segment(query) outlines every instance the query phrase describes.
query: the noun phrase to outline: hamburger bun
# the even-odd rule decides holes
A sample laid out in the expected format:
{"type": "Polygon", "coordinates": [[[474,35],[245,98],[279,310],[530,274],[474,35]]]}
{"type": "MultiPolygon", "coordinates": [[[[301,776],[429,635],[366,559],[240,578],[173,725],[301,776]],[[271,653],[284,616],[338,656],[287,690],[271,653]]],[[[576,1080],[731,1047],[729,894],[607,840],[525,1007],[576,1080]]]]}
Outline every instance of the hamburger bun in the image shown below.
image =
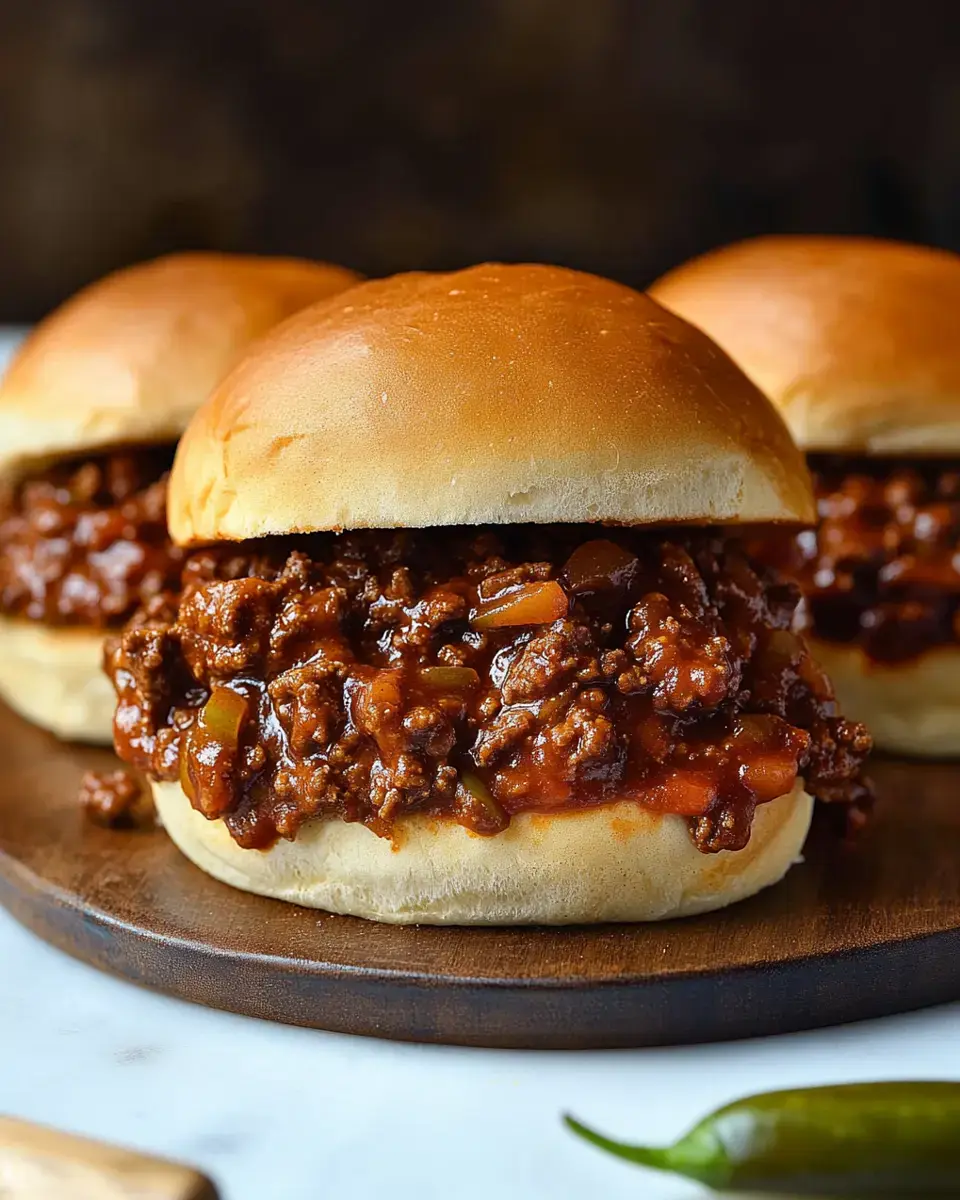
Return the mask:
{"type": "Polygon", "coordinates": [[[452,822],[416,817],[406,819],[396,842],[381,838],[360,824],[333,819],[312,822],[291,842],[283,840],[266,852],[239,848],[221,821],[210,821],[194,810],[177,782],[152,784],[159,818],[180,851],[208,874],[241,890],[331,912],[402,924],[417,923],[447,925],[574,924],[616,921],[650,921],[703,913],[739,901],[779,881],[799,857],[810,824],[813,802],[799,781],[791,793],[758,807],[749,844],[741,851],[704,855],[693,846],[684,817],[649,812],[633,801],[556,815],[526,813],[514,817],[505,832],[483,838],[452,822]]]}
{"type": "Polygon", "coordinates": [[[807,451],[883,454],[956,454],[960,449],[960,348],[956,333],[956,315],[960,308],[960,256],[946,251],[867,238],[794,236],[761,237],[710,252],[666,274],[650,288],[651,296],[701,329],[723,347],[782,413],[799,445],[807,451]]]}
{"type": "MultiPolygon", "coordinates": [[[[64,456],[121,445],[176,441],[197,406],[253,340],[296,309],[351,285],[358,277],[343,268],[295,260],[184,253],[117,272],[81,291],[38,326],[17,352],[0,387],[0,477],[9,483],[64,456]]],[[[112,739],[113,691],[102,670],[103,633],[90,629],[58,628],[31,620],[0,620],[0,694],[25,717],[65,738],[109,744],[112,739]]]]}
{"type": "MultiPolygon", "coordinates": [[[[810,483],[802,457],[773,408],[710,340],[641,294],[606,280],[553,267],[486,265],[450,274],[410,274],[359,286],[286,321],[253,350],[196,415],[180,444],[170,485],[169,514],[174,540],[187,545],[308,531],[533,522],[807,522],[814,518],[810,483]]],[[[406,814],[392,824],[392,841],[337,818],[314,820],[266,850],[242,849],[222,822],[195,812],[178,782],[154,785],[160,818],[181,850],[202,869],[237,888],[306,905],[385,921],[454,924],[568,923],[660,919],[720,908],[779,880],[801,853],[813,802],[798,779],[792,791],[758,808],[750,842],[742,851],[703,855],[692,842],[686,818],[652,812],[631,797],[594,810],[516,815],[505,831],[482,838],[453,821],[406,814]]]]}
{"type": "Polygon", "coordinates": [[[39,324],[16,352],[0,387],[0,477],[15,477],[63,456],[119,445],[176,441],[194,411],[255,338],[298,309],[352,285],[359,277],[344,268],[298,260],[197,253],[173,255],[121,270],[83,289],[39,324]]]}
{"type": "Polygon", "coordinates": [[[176,542],[190,544],[319,530],[538,522],[664,523],[809,522],[814,516],[807,469],[777,413],[710,339],[631,288],[586,274],[549,266],[489,264],[449,274],[408,274],[361,284],[346,295],[312,306],[280,325],[228,376],[193,420],[179,447],[168,494],[170,528],[176,542]]]}
{"type": "Polygon", "coordinates": [[[105,744],[112,741],[112,721],[116,700],[111,684],[102,669],[103,637],[101,632],[89,629],[56,627],[25,619],[0,618],[0,694],[13,709],[32,722],[66,740],[105,744]]]}
{"type": "Polygon", "coordinates": [[[929,650],[916,659],[905,662],[877,663],[868,658],[859,646],[831,643],[808,636],[812,652],[831,679],[844,714],[865,724],[870,730],[876,748],[892,753],[921,757],[960,757],[960,647],[948,646],[929,650]]]}

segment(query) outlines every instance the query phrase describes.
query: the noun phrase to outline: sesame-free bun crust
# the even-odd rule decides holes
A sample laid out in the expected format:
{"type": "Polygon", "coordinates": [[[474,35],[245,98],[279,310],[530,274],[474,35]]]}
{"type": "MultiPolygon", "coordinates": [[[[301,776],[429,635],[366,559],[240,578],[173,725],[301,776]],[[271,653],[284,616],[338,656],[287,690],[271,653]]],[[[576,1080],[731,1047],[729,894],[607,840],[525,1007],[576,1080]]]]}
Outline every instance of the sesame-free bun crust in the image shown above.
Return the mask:
{"type": "Polygon", "coordinates": [[[960,648],[951,646],[929,650],[918,658],[901,663],[886,664],[870,661],[859,646],[839,645],[808,637],[812,653],[832,680],[840,706],[845,715],[868,726],[877,750],[919,757],[960,757],[960,648]]]}
{"type": "Polygon", "coordinates": [[[114,690],[102,667],[104,638],[102,633],[90,629],[58,628],[35,621],[0,617],[0,694],[8,704],[28,720],[66,740],[111,745],[113,737],[112,722],[116,701],[114,690]]]}
{"type": "Polygon", "coordinates": [[[12,475],[64,455],[117,444],[175,441],[191,415],[251,342],[294,311],[352,285],[359,277],[343,268],[299,260],[195,253],[170,256],[119,271],[82,290],[43,321],[16,353],[0,388],[0,474],[12,475]]]}
{"type": "Polygon", "coordinates": [[[806,450],[885,454],[947,454],[960,452],[960,340],[957,336],[957,314],[960,310],[960,256],[940,250],[867,238],[780,236],[750,240],[706,254],[666,274],[649,291],[659,302],[697,326],[720,344],[782,412],[799,445],[806,450]]]}
{"type": "Polygon", "coordinates": [[[538,265],[485,265],[449,274],[408,274],[363,284],[334,300],[313,306],[276,328],[228,377],[194,419],[180,445],[168,495],[171,531],[184,544],[314,530],[533,522],[808,521],[813,516],[807,471],[779,417],[737,368],[707,338],[641,294],[610,281],[570,270],[538,265]]]}
{"type": "Polygon", "coordinates": [[[182,852],[209,875],[242,890],[323,910],[397,924],[421,923],[447,925],[572,924],[614,921],[648,921],[703,913],[741,900],[779,881],[799,856],[810,824],[813,802],[799,781],[792,792],[758,808],[749,844],[741,851],[703,854],[693,846],[684,818],[653,814],[631,801],[562,815],[519,815],[500,835],[481,837],[452,822],[414,816],[403,823],[396,846],[359,824],[333,819],[308,823],[292,842],[280,841],[267,851],[242,849],[232,840],[222,821],[206,819],[192,808],[178,783],[153,783],[153,792],[161,822],[182,852]]]}

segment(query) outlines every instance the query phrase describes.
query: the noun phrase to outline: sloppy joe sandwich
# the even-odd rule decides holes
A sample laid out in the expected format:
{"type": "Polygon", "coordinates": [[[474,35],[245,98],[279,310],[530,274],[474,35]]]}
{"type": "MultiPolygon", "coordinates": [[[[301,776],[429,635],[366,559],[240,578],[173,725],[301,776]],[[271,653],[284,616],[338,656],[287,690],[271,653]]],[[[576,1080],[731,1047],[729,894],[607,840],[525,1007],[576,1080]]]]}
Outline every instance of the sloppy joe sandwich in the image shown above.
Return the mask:
{"type": "Polygon", "coordinates": [[[750,241],[708,254],[668,274],[650,290],[658,300],[714,337],[778,407],[807,456],[814,477],[820,527],[772,547],[773,558],[800,582],[806,596],[804,615],[814,653],[831,674],[846,712],[867,723],[879,748],[919,755],[960,755],[960,343],[956,332],[960,305],[960,256],[928,248],[861,238],[771,237],[750,241]]]}
{"type": "Polygon", "coordinates": [[[103,632],[120,627],[142,602],[178,582],[181,554],[168,540],[165,515],[166,481],[176,441],[191,414],[253,339],[296,310],[352,284],[357,277],[344,269],[305,261],[206,254],[172,256],[118,272],[85,289],[46,319],[18,351],[0,389],[0,694],[22,714],[66,738],[110,743],[114,697],[102,670],[103,632]]]}
{"type": "Polygon", "coordinates": [[[791,627],[797,589],[747,559],[734,536],[742,521],[789,528],[814,516],[808,473],[780,418],[740,371],[703,335],[634,290],[589,275],[540,265],[486,265],[450,274],[409,274],[363,285],[285,321],[233,372],[195,416],[179,447],[170,482],[170,530],[185,556],[180,594],[148,603],[111,647],[107,664],[118,693],[114,740],[119,754],[151,775],[160,818],[182,851],[213,876],[251,892],[384,921],[450,924],[646,920],[706,911],[742,898],[779,879],[801,853],[815,794],[838,804],[858,802],[866,734],[839,716],[830,686],[791,627]]]}

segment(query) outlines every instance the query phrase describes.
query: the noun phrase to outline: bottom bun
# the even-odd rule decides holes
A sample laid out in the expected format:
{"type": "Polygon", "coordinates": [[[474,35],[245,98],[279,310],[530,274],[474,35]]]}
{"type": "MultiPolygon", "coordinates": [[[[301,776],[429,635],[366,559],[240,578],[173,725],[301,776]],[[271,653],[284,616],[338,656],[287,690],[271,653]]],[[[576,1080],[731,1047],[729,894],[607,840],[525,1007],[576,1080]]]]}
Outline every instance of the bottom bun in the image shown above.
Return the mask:
{"type": "Polygon", "coordinates": [[[112,744],[112,723],[116,700],[113,688],[102,668],[103,633],[87,629],[58,628],[31,621],[0,618],[0,693],[10,706],[29,720],[64,739],[103,744],[112,744]]]}
{"type": "Polygon", "coordinates": [[[894,664],[877,663],[869,659],[860,647],[823,642],[810,638],[810,649],[833,682],[841,710],[845,716],[865,724],[872,735],[875,747],[890,752],[929,757],[960,757],[960,647],[947,647],[931,650],[916,659],[894,664]]]}
{"type": "Polygon", "coordinates": [[[222,821],[209,821],[194,810],[177,782],[152,785],[159,816],[173,840],[188,858],[215,878],[242,890],[332,912],[401,924],[423,923],[461,925],[572,924],[617,921],[650,921],[705,912],[739,901],[780,880],[798,858],[810,824],[813,802],[799,781],[792,792],[758,808],[750,841],[744,850],[707,855],[694,848],[684,818],[651,813],[630,802],[560,815],[526,814],[515,817],[506,831],[489,838],[473,834],[456,823],[419,816],[407,819],[395,845],[361,825],[332,819],[307,824],[293,842],[281,841],[266,851],[242,849],[233,841],[222,821]]]}

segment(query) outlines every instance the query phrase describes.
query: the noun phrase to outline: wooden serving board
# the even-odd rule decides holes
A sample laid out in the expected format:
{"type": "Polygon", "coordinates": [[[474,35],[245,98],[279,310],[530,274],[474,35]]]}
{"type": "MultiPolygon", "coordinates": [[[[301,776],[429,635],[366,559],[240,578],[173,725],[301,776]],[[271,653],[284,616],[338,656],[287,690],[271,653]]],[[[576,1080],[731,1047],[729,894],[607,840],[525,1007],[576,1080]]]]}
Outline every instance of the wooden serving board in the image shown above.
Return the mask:
{"type": "Polygon", "coordinates": [[[83,769],[111,765],[109,752],[63,746],[0,707],[0,900],[18,920],[48,941],[88,963],[132,981],[191,1001],[258,1017],[332,1030],[400,1039],[503,1047],[570,1048],[664,1045],[778,1033],[888,1014],[960,998],[960,766],[879,761],[873,770],[882,798],[876,822],[854,849],[839,843],[826,828],[814,829],[805,860],[780,886],[729,910],[695,919],[643,926],[549,929],[397,928],[312,911],[236,892],[207,877],[182,858],[162,832],[115,832],[92,827],[80,813],[75,796],[83,769]]]}

